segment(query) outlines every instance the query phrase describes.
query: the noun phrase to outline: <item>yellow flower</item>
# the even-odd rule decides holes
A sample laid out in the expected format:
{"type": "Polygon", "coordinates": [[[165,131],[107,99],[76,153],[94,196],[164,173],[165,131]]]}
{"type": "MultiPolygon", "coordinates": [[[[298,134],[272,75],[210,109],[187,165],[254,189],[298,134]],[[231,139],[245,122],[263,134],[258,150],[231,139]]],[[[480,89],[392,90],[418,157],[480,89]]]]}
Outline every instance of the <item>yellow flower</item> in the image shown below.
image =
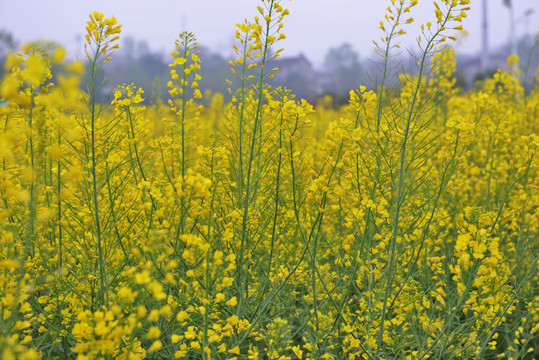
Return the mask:
{"type": "Polygon", "coordinates": [[[10,74],[6,75],[1,83],[0,88],[0,98],[6,99],[10,99],[15,97],[18,93],[19,89],[19,82],[16,76],[12,75],[13,74],[10,74]]]}
{"type": "Polygon", "coordinates": [[[237,304],[237,299],[235,296],[231,298],[226,302],[226,305],[231,306],[236,306],[237,304]]]}
{"type": "Polygon", "coordinates": [[[148,317],[148,321],[155,322],[159,320],[160,316],[159,311],[156,309],[152,309],[149,314],[148,317]]]}
{"type": "Polygon", "coordinates": [[[184,337],[180,335],[174,334],[172,334],[171,337],[171,341],[175,344],[182,340],[183,340],[184,337]]]}
{"type": "Polygon", "coordinates": [[[146,316],[147,312],[147,310],[145,306],[139,305],[137,308],[137,317],[140,318],[144,318],[146,316]]]}
{"type": "Polygon", "coordinates": [[[153,352],[158,350],[162,348],[163,345],[161,341],[159,340],[155,340],[149,348],[148,350],[149,352],[153,352]]]}
{"type": "Polygon", "coordinates": [[[222,287],[224,288],[231,287],[233,284],[234,279],[230,277],[224,277],[222,283],[222,287]]]}
{"type": "Polygon", "coordinates": [[[60,46],[61,47],[56,48],[51,57],[51,61],[54,63],[60,63],[64,60],[66,55],[66,49],[60,46]]]}
{"type": "Polygon", "coordinates": [[[189,314],[185,311],[181,310],[183,311],[178,312],[177,316],[176,317],[177,321],[181,323],[182,322],[183,322],[189,318],[189,314]]]}
{"type": "Polygon", "coordinates": [[[147,338],[152,340],[155,339],[159,338],[161,334],[161,330],[157,327],[156,326],[152,326],[148,329],[147,338]]]}
{"type": "Polygon", "coordinates": [[[228,351],[230,354],[239,355],[240,355],[240,350],[239,346],[236,345],[236,346],[228,351]]]}
{"type": "Polygon", "coordinates": [[[300,346],[293,346],[292,349],[294,353],[297,357],[298,359],[302,359],[303,351],[298,347],[300,346]]]}
{"type": "Polygon", "coordinates": [[[176,350],[174,357],[175,355],[175,359],[179,359],[185,357],[187,353],[187,351],[183,350],[178,350],[177,352],[176,350]]]}
{"type": "Polygon", "coordinates": [[[43,84],[50,76],[50,70],[48,62],[41,54],[36,53],[29,56],[30,57],[24,61],[26,66],[21,72],[21,78],[28,86],[32,87],[36,87],[43,84]]]}
{"type": "Polygon", "coordinates": [[[520,60],[518,55],[514,54],[511,54],[507,59],[507,63],[509,67],[514,67],[518,66],[520,60]]]}
{"type": "Polygon", "coordinates": [[[118,291],[118,297],[124,301],[131,303],[132,302],[135,300],[138,294],[138,292],[134,291],[127,287],[121,287],[118,291]]]}

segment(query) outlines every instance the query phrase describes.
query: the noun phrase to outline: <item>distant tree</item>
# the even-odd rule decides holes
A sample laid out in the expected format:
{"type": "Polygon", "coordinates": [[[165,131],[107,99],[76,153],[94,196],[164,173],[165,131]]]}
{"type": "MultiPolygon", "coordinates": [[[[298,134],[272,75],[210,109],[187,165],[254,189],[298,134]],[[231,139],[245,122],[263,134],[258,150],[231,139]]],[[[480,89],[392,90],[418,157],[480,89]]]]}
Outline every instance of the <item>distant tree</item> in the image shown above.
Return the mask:
{"type": "Polygon", "coordinates": [[[17,41],[16,41],[11,33],[5,30],[0,30],[0,56],[5,56],[9,51],[14,50],[17,46],[17,41]]]}
{"type": "MultiPolygon", "coordinates": [[[[156,95],[163,101],[168,100],[168,89],[166,84],[170,78],[170,70],[168,63],[172,60],[169,56],[160,52],[152,52],[149,45],[146,41],[139,41],[131,37],[126,37],[123,41],[113,60],[107,63],[105,73],[110,75],[102,94],[104,97],[114,86],[132,82],[147,92],[146,96],[148,101],[157,102],[156,95]]],[[[208,90],[215,92],[227,93],[227,85],[225,80],[231,76],[227,59],[203,46],[199,46],[201,63],[200,74],[202,78],[198,83],[201,91],[208,90]]]]}
{"type": "Polygon", "coordinates": [[[287,88],[291,89],[296,96],[301,99],[301,98],[309,100],[315,95],[312,88],[311,80],[297,73],[293,73],[287,78],[287,82],[288,83],[284,84],[287,88]]]}
{"type": "MultiPolygon", "coordinates": [[[[125,37],[120,45],[120,48],[113,57],[112,61],[105,64],[106,68],[104,73],[108,74],[109,78],[101,94],[103,96],[107,95],[112,89],[118,85],[134,83],[137,86],[148,92],[146,97],[150,97],[152,88],[156,85],[154,83],[157,78],[164,80],[168,79],[169,73],[168,65],[163,55],[157,52],[152,52],[147,42],[137,40],[132,37],[125,37]]],[[[160,93],[166,93],[166,81],[161,81],[159,86],[161,86],[160,93]]]]}
{"type": "Polygon", "coordinates": [[[349,43],[344,43],[337,47],[330,48],[325,56],[323,65],[327,78],[326,84],[324,84],[324,92],[331,92],[337,94],[347,93],[348,91],[359,87],[362,73],[362,68],[360,63],[358,54],[349,43]]]}
{"type": "Polygon", "coordinates": [[[280,57],[276,59],[271,63],[270,68],[279,68],[274,74],[274,77],[267,82],[272,86],[275,87],[283,86],[292,91],[296,97],[308,100],[312,100],[318,95],[315,72],[311,63],[302,53],[297,56],[287,57],[280,57]]]}
{"type": "Polygon", "coordinates": [[[7,55],[9,51],[12,51],[16,49],[19,43],[15,40],[13,35],[9,32],[5,30],[0,30],[0,78],[3,77],[5,60],[7,55]]]}
{"type": "Polygon", "coordinates": [[[123,38],[121,46],[122,51],[121,52],[123,57],[126,57],[130,59],[135,59],[140,58],[151,53],[148,42],[144,40],[138,40],[130,36],[126,36],[128,37],[123,38]]]}
{"type": "Polygon", "coordinates": [[[207,90],[211,90],[213,93],[218,92],[228,95],[228,84],[226,83],[226,79],[232,80],[233,75],[229,68],[228,60],[221,56],[220,54],[213,52],[208,48],[204,46],[199,46],[200,53],[199,57],[201,60],[201,65],[200,74],[202,78],[199,82],[201,91],[207,90]]]}

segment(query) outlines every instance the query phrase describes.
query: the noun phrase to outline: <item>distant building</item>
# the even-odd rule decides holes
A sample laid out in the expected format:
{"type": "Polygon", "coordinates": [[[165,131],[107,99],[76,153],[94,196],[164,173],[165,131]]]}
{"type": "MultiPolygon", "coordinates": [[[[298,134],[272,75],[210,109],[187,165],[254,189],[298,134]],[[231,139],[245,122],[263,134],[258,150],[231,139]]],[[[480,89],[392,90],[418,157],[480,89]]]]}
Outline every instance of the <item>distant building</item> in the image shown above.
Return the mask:
{"type": "MultiPolygon", "coordinates": [[[[489,77],[499,69],[505,70],[509,70],[507,63],[507,59],[511,53],[509,46],[502,46],[493,50],[489,55],[489,67],[486,73],[482,73],[480,58],[479,54],[469,55],[457,55],[457,71],[463,76],[466,81],[466,89],[472,89],[476,80],[482,79],[486,76],[489,77]]],[[[539,58],[531,51],[533,44],[531,37],[522,37],[517,44],[517,52],[520,58],[520,63],[519,68],[523,71],[521,80],[526,90],[529,91],[535,82],[534,74],[539,65],[539,58]]]]}
{"type": "Polygon", "coordinates": [[[317,77],[312,64],[302,53],[299,56],[278,58],[274,60],[269,64],[271,68],[278,68],[273,78],[268,82],[273,86],[282,86],[290,89],[299,98],[303,98],[308,100],[313,99],[318,95],[317,77]]]}
{"type": "Polygon", "coordinates": [[[487,69],[487,74],[483,74],[481,70],[481,60],[480,56],[474,55],[463,55],[457,57],[457,69],[461,72],[466,82],[468,90],[473,87],[475,80],[482,77],[490,75],[488,73],[492,73],[499,69],[506,69],[506,58],[505,54],[496,53],[492,55],[489,59],[489,68],[487,69]]]}

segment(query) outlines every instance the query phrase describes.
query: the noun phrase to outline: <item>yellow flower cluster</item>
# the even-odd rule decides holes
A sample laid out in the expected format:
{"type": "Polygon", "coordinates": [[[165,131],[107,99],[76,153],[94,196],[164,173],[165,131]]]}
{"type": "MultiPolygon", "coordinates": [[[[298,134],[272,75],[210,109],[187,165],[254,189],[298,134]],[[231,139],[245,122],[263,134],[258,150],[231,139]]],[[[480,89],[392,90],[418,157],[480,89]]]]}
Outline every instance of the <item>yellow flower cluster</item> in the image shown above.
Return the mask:
{"type": "Polygon", "coordinates": [[[111,18],[105,18],[103,14],[97,11],[90,14],[90,20],[88,20],[86,28],[87,33],[85,36],[86,41],[85,46],[85,52],[89,61],[95,61],[99,55],[105,62],[111,60],[110,53],[114,50],[119,48],[119,44],[112,44],[119,39],[119,35],[121,32],[121,25],[117,23],[117,21],[113,15],[111,18]]]}
{"type": "MultiPolygon", "coordinates": [[[[169,93],[172,98],[178,97],[182,97],[182,106],[180,111],[185,111],[185,106],[191,105],[192,101],[185,100],[186,92],[188,88],[193,89],[193,99],[199,99],[203,97],[198,87],[198,82],[202,78],[196,71],[200,69],[200,61],[198,54],[196,39],[192,33],[186,32],[182,32],[178,41],[175,42],[176,50],[170,53],[174,57],[174,61],[169,66],[173,68],[170,71],[171,79],[168,83],[169,93]],[[175,81],[179,86],[177,87],[174,85],[175,81]],[[177,73],[179,67],[181,74],[177,73]],[[188,81],[188,78],[192,78],[191,82],[188,81]]],[[[168,102],[172,107],[172,99],[168,102]]]]}
{"type": "Polygon", "coordinates": [[[267,61],[272,58],[277,58],[284,49],[275,50],[270,47],[278,41],[287,37],[281,32],[284,26],[283,21],[285,16],[289,15],[289,11],[281,6],[280,1],[270,0],[267,1],[262,1],[263,6],[257,7],[259,13],[262,18],[255,16],[252,22],[246,19],[244,23],[236,25],[235,37],[240,44],[233,44],[234,51],[238,57],[234,60],[230,61],[231,66],[230,70],[235,74],[245,76],[251,80],[255,79],[259,81],[271,78],[276,68],[270,70],[265,68],[267,61]]]}

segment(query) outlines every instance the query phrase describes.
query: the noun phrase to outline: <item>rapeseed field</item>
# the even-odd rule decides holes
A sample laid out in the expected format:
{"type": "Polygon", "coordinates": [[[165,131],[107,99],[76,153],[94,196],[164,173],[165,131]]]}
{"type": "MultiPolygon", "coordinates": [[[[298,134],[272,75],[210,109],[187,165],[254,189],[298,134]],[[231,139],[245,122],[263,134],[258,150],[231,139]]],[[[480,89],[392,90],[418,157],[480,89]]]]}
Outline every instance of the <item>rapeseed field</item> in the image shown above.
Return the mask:
{"type": "Polygon", "coordinates": [[[351,90],[348,105],[335,108],[322,102],[315,107],[284,88],[267,85],[276,70],[271,63],[278,55],[288,11],[277,0],[259,0],[255,19],[236,25],[235,59],[231,61],[230,103],[220,94],[204,94],[199,88],[201,64],[195,34],[182,32],[173,47],[168,85],[170,101],[145,102],[145,90],[127,84],[116,86],[108,97],[103,95],[102,68],[119,50],[121,27],[115,19],[94,11],[86,24],[85,61],[66,63],[63,48],[50,54],[31,44],[8,56],[0,96],[8,104],[0,108],[0,358],[5,359],[532,359],[539,355],[539,279],[536,267],[539,250],[538,132],[539,86],[526,93],[520,81],[519,58],[510,56],[507,66],[466,93],[455,85],[455,53],[449,45],[470,8],[468,0],[437,0],[433,20],[421,26],[414,72],[391,68],[387,60],[411,25],[415,1],[388,1],[387,15],[380,24],[381,37],[375,44],[381,69],[378,88],[351,90]],[[52,80],[51,67],[62,65],[62,72],[52,80]],[[396,88],[387,85],[393,75],[400,80],[396,88]]]}

